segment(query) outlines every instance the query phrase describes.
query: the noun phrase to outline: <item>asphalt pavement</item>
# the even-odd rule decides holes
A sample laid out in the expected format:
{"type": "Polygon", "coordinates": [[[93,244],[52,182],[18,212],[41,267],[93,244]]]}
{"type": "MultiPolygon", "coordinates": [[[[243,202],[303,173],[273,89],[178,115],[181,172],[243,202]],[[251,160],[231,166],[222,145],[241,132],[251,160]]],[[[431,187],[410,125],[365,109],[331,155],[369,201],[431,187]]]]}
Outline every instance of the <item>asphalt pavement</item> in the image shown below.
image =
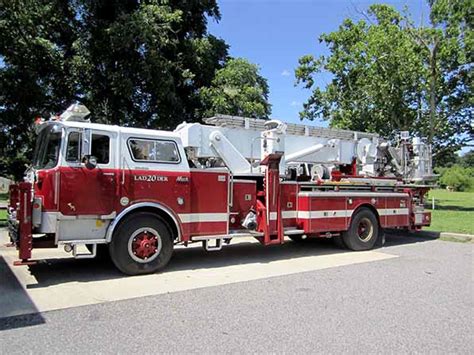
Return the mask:
{"type": "Polygon", "coordinates": [[[164,352],[183,353],[272,352],[313,353],[317,352],[382,353],[430,352],[473,353],[473,244],[448,242],[409,235],[397,236],[388,236],[386,246],[366,254],[339,251],[328,241],[310,241],[301,245],[289,242],[282,246],[264,248],[255,243],[231,245],[215,255],[196,249],[177,252],[168,271],[139,279],[141,284],[120,275],[109,265],[87,260],[52,261],[43,266],[17,269],[11,266],[9,256],[0,249],[0,304],[4,315],[0,320],[0,353],[95,353],[164,352]],[[72,288],[75,292],[93,293],[97,302],[79,306],[63,307],[61,297],[73,297],[67,290],[72,288]],[[107,298],[107,292],[97,293],[99,288],[116,294],[117,282],[128,290],[122,299],[107,298]],[[163,285],[186,283],[186,275],[193,280],[183,289],[163,285]],[[139,296],[141,285],[151,293],[147,296],[139,296]],[[52,300],[46,308],[44,300],[48,293],[52,300]],[[16,311],[7,317],[6,308],[16,311]],[[54,303],[61,303],[57,310],[39,310],[54,309],[54,303]],[[204,286],[198,287],[200,280],[204,286]]]}

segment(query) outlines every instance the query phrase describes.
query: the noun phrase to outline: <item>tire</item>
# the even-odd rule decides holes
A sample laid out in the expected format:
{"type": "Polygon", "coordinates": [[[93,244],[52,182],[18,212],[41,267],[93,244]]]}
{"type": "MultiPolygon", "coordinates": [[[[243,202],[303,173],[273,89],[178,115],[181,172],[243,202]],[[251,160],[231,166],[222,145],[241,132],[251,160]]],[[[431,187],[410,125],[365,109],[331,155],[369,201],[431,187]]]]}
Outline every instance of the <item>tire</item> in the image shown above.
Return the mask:
{"type": "MultiPolygon", "coordinates": [[[[96,255],[95,259],[101,261],[106,261],[110,259],[110,257],[109,248],[107,244],[97,244],[96,255]]],[[[91,254],[92,252],[92,244],[86,244],[86,247],[91,254]]]]}
{"type": "Polygon", "coordinates": [[[369,208],[360,208],[355,214],[352,219],[349,229],[342,234],[342,240],[345,245],[348,248],[355,251],[370,250],[375,246],[379,236],[379,224],[376,216],[369,208]]]}
{"type": "Polygon", "coordinates": [[[114,234],[111,242],[109,245],[110,256],[115,266],[123,273],[129,275],[136,275],[153,273],[165,267],[170,260],[173,252],[173,247],[172,234],[167,223],[158,216],[154,214],[146,212],[142,212],[132,215],[122,222],[114,234]]]}

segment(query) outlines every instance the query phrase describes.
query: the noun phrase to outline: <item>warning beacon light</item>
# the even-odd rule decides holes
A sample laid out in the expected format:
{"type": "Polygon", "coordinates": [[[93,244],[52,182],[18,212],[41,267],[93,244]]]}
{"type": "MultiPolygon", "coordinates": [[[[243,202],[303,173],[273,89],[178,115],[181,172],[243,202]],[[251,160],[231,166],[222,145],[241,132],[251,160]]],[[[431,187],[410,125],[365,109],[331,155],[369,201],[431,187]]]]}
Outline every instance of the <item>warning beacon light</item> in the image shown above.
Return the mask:
{"type": "Polygon", "coordinates": [[[89,121],[91,120],[85,118],[90,114],[90,112],[86,106],[77,103],[70,106],[60,115],[60,119],[64,121],[89,121]]]}

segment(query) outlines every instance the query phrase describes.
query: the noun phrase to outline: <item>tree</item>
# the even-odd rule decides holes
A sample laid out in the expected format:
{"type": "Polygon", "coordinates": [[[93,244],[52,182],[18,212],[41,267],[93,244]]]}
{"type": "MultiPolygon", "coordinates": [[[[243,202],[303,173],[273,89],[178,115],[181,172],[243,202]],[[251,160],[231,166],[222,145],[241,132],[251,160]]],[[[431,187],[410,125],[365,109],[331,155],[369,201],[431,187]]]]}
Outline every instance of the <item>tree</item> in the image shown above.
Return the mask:
{"type": "Polygon", "coordinates": [[[225,42],[206,33],[207,16],[219,20],[220,16],[216,0],[188,1],[161,1],[155,0],[114,2],[102,0],[82,0],[83,6],[79,8],[83,28],[76,44],[77,48],[76,74],[83,93],[83,102],[104,122],[156,128],[174,128],[176,124],[184,120],[191,121],[195,119],[194,112],[201,106],[197,94],[199,87],[210,85],[216,70],[222,66],[227,57],[227,46],[225,42]]]}
{"type": "Polygon", "coordinates": [[[474,104],[472,82],[473,75],[472,70],[474,59],[474,10],[470,1],[458,0],[428,0],[431,7],[429,26],[416,28],[407,16],[407,29],[414,40],[420,47],[426,71],[427,84],[426,90],[428,118],[426,131],[429,143],[434,143],[441,153],[454,147],[458,148],[464,145],[472,144],[474,128],[472,120],[474,104]],[[458,133],[464,133],[461,137],[458,133]]]}
{"type": "Polygon", "coordinates": [[[258,118],[267,118],[271,111],[271,106],[268,101],[269,90],[267,80],[260,75],[258,66],[247,61],[241,58],[237,58],[229,60],[223,68],[217,71],[210,87],[203,87],[200,91],[200,96],[203,103],[204,110],[199,114],[203,116],[212,116],[218,113],[223,114],[234,115],[258,118]]]}
{"type": "Polygon", "coordinates": [[[75,40],[77,23],[73,9],[62,1],[49,1],[46,5],[43,1],[27,0],[0,0],[0,175],[22,176],[26,164],[30,159],[34,136],[32,125],[34,117],[38,115],[48,116],[75,99],[75,85],[72,79],[72,47],[75,40]]]}
{"type": "Polygon", "coordinates": [[[471,150],[463,155],[460,159],[461,165],[466,168],[473,168],[474,170],[474,150],[471,150]]]}
{"type": "Polygon", "coordinates": [[[209,86],[217,69],[221,68],[227,58],[227,46],[224,41],[207,33],[207,18],[220,19],[219,9],[215,0],[180,1],[176,0],[129,0],[119,1],[97,0],[0,0],[0,175],[22,176],[25,162],[30,160],[33,139],[32,124],[34,117],[40,115],[45,117],[62,112],[71,102],[80,101],[90,109],[94,121],[143,127],[170,128],[184,120],[196,120],[194,114],[202,105],[197,91],[203,86],[209,86]]]}
{"type": "Polygon", "coordinates": [[[316,57],[309,55],[302,57],[295,72],[298,83],[311,90],[312,93],[299,116],[309,119],[322,118],[329,120],[331,125],[337,127],[376,132],[389,137],[399,130],[409,130],[415,135],[427,137],[429,142],[433,143],[435,152],[441,157],[444,149],[455,150],[468,143],[473,138],[473,128],[470,121],[473,113],[472,104],[472,60],[468,54],[472,54],[472,11],[468,6],[460,5],[462,1],[452,1],[457,7],[446,7],[447,0],[440,0],[432,3],[432,28],[415,28],[408,15],[403,15],[388,5],[371,5],[364,19],[356,22],[347,18],[336,32],[321,35],[319,41],[328,44],[330,55],[316,57]],[[317,84],[317,74],[328,70],[334,77],[324,89],[317,84]],[[436,47],[426,40],[436,38],[436,47]]]}

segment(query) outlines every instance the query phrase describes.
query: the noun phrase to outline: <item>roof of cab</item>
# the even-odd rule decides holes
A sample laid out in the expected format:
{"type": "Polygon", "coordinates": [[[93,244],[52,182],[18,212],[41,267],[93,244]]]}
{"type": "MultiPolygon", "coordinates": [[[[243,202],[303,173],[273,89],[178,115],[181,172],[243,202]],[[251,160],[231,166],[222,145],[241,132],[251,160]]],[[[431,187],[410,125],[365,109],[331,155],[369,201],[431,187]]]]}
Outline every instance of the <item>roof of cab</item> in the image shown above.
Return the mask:
{"type": "MultiPolygon", "coordinates": [[[[87,128],[104,131],[111,132],[119,132],[128,134],[132,135],[149,136],[163,137],[176,138],[180,138],[180,136],[177,132],[161,130],[138,128],[120,126],[116,125],[112,125],[93,123],[85,121],[84,122],[78,121],[73,121],[51,120],[45,122],[41,125],[45,127],[51,124],[59,124],[65,127],[80,128],[87,128]]],[[[42,126],[40,130],[43,128],[42,126]]]]}

